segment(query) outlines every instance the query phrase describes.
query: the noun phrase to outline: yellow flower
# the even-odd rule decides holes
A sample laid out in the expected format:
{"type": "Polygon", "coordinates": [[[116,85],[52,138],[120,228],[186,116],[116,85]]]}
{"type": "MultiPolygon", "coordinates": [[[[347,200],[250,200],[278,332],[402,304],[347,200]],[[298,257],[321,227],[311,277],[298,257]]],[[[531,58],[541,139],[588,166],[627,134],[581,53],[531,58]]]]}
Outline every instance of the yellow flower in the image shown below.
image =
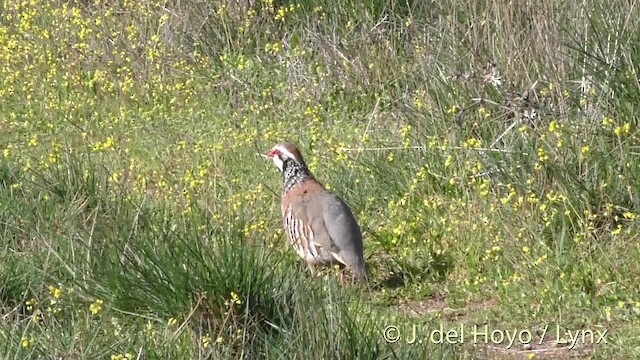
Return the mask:
{"type": "Polygon", "coordinates": [[[102,299],[97,299],[94,303],[90,304],[89,309],[93,315],[95,315],[99,313],[102,309],[103,301],[102,299]]]}
{"type": "Polygon", "coordinates": [[[205,348],[205,349],[209,347],[211,342],[211,338],[209,334],[202,336],[201,340],[202,342],[203,348],[205,348]]]}
{"type": "Polygon", "coordinates": [[[448,156],[445,161],[445,168],[449,167],[453,162],[454,159],[452,155],[448,155],[448,156]]]}
{"type": "Polygon", "coordinates": [[[173,326],[173,325],[177,324],[177,319],[174,318],[170,318],[168,321],[168,326],[173,326]]]}
{"type": "Polygon", "coordinates": [[[630,123],[627,122],[621,126],[616,127],[614,130],[615,134],[617,135],[626,134],[630,132],[630,123]]]}
{"type": "Polygon", "coordinates": [[[618,224],[616,229],[611,232],[612,235],[617,235],[621,233],[622,231],[622,225],[618,224]]]}
{"type": "Polygon", "coordinates": [[[412,17],[411,19],[410,17],[406,19],[405,23],[406,27],[410,27],[411,26],[413,21],[412,22],[412,17]]]}
{"type": "Polygon", "coordinates": [[[130,353],[127,353],[123,354],[116,354],[111,356],[111,360],[131,360],[135,357],[134,354],[130,353]]]}
{"type": "Polygon", "coordinates": [[[31,311],[32,310],[34,305],[38,303],[37,302],[35,299],[32,298],[26,301],[27,309],[27,310],[31,311]]]}
{"type": "Polygon", "coordinates": [[[27,348],[29,345],[33,343],[33,338],[29,338],[26,336],[22,336],[21,340],[21,344],[23,348],[27,348]]]}
{"type": "Polygon", "coordinates": [[[395,155],[394,152],[389,152],[388,156],[387,157],[387,161],[389,162],[393,162],[394,160],[395,155]]]}
{"type": "Polygon", "coordinates": [[[32,147],[37,145],[37,134],[34,134],[30,139],[28,145],[28,147],[32,147]]]}
{"type": "Polygon", "coordinates": [[[62,296],[63,292],[64,291],[60,288],[57,288],[51,285],[48,288],[50,292],[53,296],[54,298],[58,299],[62,296]]]}
{"type": "Polygon", "coordinates": [[[470,138],[462,145],[465,147],[472,148],[481,146],[482,144],[480,140],[475,138],[470,138]]]}
{"type": "Polygon", "coordinates": [[[549,159],[549,157],[546,153],[543,148],[538,148],[537,153],[538,151],[538,157],[540,162],[543,162],[549,159]]]}
{"type": "Polygon", "coordinates": [[[112,147],[115,143],[113,137],[109,136],[107,138],[102,146],[103,149],[106,149],[112,147]]]}
{"type": "Polygon", "coordinates": [[[478,111],[479,115],[482,117],[487,118],[491,116],[491,112],[484,107],[480,107],[478,111]]]}
{"type": "Polygon", "coordinates": [[[235,292],[231,292],[231,303],[240,304],[242,304],[242,302],[239,297],[235,292]]]}

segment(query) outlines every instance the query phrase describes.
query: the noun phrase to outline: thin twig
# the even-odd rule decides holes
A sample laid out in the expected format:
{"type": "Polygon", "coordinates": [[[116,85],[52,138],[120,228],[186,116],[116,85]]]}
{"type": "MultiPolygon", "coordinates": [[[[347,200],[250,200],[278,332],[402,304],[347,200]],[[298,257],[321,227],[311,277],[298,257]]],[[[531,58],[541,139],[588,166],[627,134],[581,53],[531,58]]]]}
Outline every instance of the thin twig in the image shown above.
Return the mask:
{"type": "MultiPolygon", "coordinates": [[[[338,150],[346,152],[376,151],[402,150],[422,150],[425,148],[422,146],[411,146],[409,147],[389,147],[367,148],[346,148],[342,147],[338,148],[338,150]]],[[[530,154],[526,153],[522,153],[508,150],[493,148],[464,147],[452,146],[448,146],[447,149],[458,150],[465,150],[483,152],[508,153],[518,153],[527,156],[530,154]]]]}
{"type": "Polygon", "coordinates": [[[518,119],[512,123],[506,130],[495,139],[489,147],[492,148],[494,147],[496,143],[497,143],[521,121],[518,119]]]}
{"type": "Polygon", "coordinates": [[[377,116],[379,112],[379,107],[381,99],[378,97],[371,113],[367,116],[368,118],[368,122],[366,127],[365,128],[363,136],[367,135],[370,129],[370,127],[373,121],[377,116]]]}
{"type": "Polygon", "coordinates": [[[143,206],[146,200],[146,192],[138,208],[133,222],[133,226],[130,232],[120,258],[120,263],[122,266],[126,266],[127,253],[130,253],[135,259],[139,264],[141,261],[139,258],[131,249],[131,242],[134,236],[137,232],[140,214],[143,206]]]}
{"type": "Polygon", "coordinates": [[[365,151],[378,151],[399,150],[422,150],[424,146],[412,146],[410,147],[389,147],[367,148],[349,148],[339,147],[338,150],[348,152],[358,151],[356,152],[365,151]]]}
{"type": "Polygon", "coordinates": [[[383,23],[387,21],[388,15],[386,14],[368,31],[371,32],[372,32],[383,23]]]}
{"type": "Polygon", "coordinates": [[[199,308],[202,301],[205,297],[204,293],[199,295],[197,302],[185,319],[172,335],[174,339],[184,328],[189,322],[199,308]]]}
{"type": "Polygon", "coordinates": [[[100,207],[98,206],[97,206],[93,214],[93,220],[88,239],[87,247],[88,251],[87,252],[87,263],[91,263],[91,250],[94,234],[95,228],[97,221],[98,212],[100,207]]]}

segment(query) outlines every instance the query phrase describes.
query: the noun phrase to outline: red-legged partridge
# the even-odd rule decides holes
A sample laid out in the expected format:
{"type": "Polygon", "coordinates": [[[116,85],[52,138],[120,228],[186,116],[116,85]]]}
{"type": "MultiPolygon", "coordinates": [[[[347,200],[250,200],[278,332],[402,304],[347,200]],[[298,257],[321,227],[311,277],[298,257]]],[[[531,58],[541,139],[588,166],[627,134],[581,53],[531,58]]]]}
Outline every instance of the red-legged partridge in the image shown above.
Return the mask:
{"type": "Polygon", "coordinates": [[[268,152],[267,156],[272,159],[283,175],[283,189],[281,201],[284,229],[288,236],[291,245],[300,257],[305,260],[313,277],[315,273],[315,266],[329,266],[337,264],[342,268],[340,275],[340,284],[344,283],[344,266],[351,268],[355,276],[363,281],[368,279],[363,253],[363,244],[361,231],[352,212],[345,202],[333,193],[327,190],[317,181],[308,168],[300,152],[292,143],[279,143],[268,152]]]}

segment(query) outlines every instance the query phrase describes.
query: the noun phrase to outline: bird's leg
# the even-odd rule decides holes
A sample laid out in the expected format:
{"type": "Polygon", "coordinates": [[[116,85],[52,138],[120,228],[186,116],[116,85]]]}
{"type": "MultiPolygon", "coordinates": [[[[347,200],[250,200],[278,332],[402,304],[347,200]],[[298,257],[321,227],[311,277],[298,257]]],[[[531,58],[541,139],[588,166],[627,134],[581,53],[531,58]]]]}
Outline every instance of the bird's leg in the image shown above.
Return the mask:
{"type": "Polygon", "coordinates": [[[344,286],[345,273],[344,275],[345,268],[344,270],[343,268],[340,272],[340,285],[343,286],[344,286]]]}
{"type": "Polygon", "coordinates": [[[308,266],[309,268],[311,273],[311,277],[315,277],[316,269],[315,271],[315,266],[309,263],[308,262],[308,266]]]}

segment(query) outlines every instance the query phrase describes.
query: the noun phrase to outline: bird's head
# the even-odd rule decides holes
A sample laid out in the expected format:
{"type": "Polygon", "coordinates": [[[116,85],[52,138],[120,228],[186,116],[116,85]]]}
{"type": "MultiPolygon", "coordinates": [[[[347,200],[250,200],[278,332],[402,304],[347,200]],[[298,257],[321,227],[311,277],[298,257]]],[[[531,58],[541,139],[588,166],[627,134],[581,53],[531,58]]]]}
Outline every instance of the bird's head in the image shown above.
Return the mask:
{"type": "Polygon", "coordinates": [[[292,162],[299,166],[299,167],[306,168],[306,165],[302,156],[296,146],[290,143],[278,143],[267,153],[267,157],[271,159],[281,172],[284,171],[285,163],[289,163],[292,162]]]}

